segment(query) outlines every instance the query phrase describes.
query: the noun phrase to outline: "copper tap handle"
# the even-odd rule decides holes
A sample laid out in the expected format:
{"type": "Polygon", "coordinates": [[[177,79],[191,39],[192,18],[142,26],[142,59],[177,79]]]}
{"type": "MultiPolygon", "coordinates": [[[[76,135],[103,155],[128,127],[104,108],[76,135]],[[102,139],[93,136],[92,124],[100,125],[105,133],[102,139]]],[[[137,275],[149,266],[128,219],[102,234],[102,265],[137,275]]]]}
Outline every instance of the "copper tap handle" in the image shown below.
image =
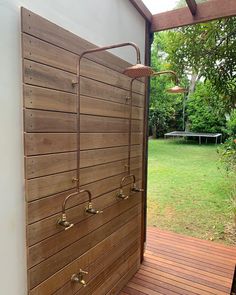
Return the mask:
{"type": "Polygon", "coordinates": [[[74,226],[74,224],[71,224],[63,230],[66,230],[64,231],[68,230],[74,226]]]}

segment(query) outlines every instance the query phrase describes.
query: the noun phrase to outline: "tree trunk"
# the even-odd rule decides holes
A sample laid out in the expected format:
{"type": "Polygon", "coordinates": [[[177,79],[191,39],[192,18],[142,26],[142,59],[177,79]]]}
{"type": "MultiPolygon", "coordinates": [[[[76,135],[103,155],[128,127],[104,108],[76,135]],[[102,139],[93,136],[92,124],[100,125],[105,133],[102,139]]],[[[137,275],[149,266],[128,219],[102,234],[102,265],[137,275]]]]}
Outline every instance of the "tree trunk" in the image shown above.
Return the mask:
{"type": "Polygon", "coordinates": [[[157,137],[157,129],[155,124],[153,127],[152,125],[152,135],[153,139],[156,139],[157,137]]]}
{"type": "MultiPolygon", "coordinates": [[[[191,76],[190,84],[189,88],[188,95],[184,97],[183,108],[183,119],[186,119],[184,118],[185,116],[185,109],[186,103],[189,97],[193,93],[194,93],[197,81],[199,80],[199,74],[193,72],[191,76]]],[[[190,126],[188,119],[188,117],[185,123],[185,129],[183,130],[188,131],[189,131],[189,124],[190,126]]]]}

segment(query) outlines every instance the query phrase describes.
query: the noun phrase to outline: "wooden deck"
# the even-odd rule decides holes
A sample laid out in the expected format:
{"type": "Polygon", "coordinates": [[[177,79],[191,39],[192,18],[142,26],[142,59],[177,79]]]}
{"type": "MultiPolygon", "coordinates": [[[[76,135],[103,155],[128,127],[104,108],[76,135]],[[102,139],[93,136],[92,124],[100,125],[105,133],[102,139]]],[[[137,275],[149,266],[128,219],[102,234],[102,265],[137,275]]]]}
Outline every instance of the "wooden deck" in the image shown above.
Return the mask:
{"type": "Polygon", "coordinates": [[[140,269],[119,295],[141,295],[146,294],[151,295],[164,294],[168,295],[175,294],[187,295],[196,294],[206,295],[217,294],[221,295],[230,294],[231,285],[236,261],[236,248],[181,235],[170,232],[160,230],[156,228],[148,228],[147,244],[144,261],[140,269]]]}

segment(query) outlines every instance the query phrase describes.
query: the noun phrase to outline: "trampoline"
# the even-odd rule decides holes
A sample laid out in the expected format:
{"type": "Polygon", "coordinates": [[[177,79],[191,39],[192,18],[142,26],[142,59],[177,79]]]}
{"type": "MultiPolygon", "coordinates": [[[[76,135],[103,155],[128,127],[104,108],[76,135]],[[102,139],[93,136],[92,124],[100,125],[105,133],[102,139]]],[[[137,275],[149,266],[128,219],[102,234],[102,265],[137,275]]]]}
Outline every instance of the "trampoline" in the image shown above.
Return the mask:
{"type": "Polygon", "coordinates": [[[207,143],[207,139],[210,138],[215,138],[215,144],[222,143],[222,134],[220,133],[199,133],[195,132],[181,131],[175,131],[167,133],[164,136],[165,138],[170,137],[174,138],[175,137],[186,137],[184,138],[191,137],[198,137],[199,139],[199,144],[203,143],[202,142],[202,138],[205,138],[207,143]]]}

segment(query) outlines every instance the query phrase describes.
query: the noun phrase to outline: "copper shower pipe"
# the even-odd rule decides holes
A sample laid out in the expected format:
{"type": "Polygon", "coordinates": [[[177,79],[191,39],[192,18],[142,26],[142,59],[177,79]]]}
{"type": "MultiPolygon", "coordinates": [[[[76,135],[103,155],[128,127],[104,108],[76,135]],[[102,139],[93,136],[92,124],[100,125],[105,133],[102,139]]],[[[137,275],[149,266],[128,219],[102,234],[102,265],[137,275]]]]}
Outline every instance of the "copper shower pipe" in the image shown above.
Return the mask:
{"type": "MultiPolygon", "coordinates": [[[[134,78],[130,81],[129,94],[129,130],[128,149],[128,174],[130,175],[131,157],[131,149],[132,131],[132,117],[133,99],[133,91],[132,89],[133,83],[136,78],[134,78]]],[[[154,70],[151,76],[151,77],[166,74],[170,74],[174,76],[176,84],[178,84],[179,81],[178,80],[177,74],[173,71],[169,70],[164,70],[166,71],[162,71],[156,72],[154,70]]]]}
{"type": "Polygon", "coordinates": [[[180,84],[179,83],[179,80],[177,76],[177,73],[171,70],[165,70],[157,72],[154,71],[152,75],[153,76],[159,76],[165,74],[170,74],[174,76],[176,85],[180,84]]]}
{"type": "Polygon", "coordinates": [[[130,175],[131,158],[131,153],[132,129],[132,116],[133,100],[133,94],[132,87],[133,83],[136,78],[134,78],[130,81],[129,98],[129,129],[128,146],[128,174],[130,175]]]}
{"type": "Polygon", "coordinates": [[[174,94],[187,92],[188,90],[186,88],[179,86],[179,80],[176,72],[175,72],[171,70],[165,70],[157,72],[154,71],[152,75],[153,76],[159,76],[165,74],[172,74],[170,75],[174,76],[175,80],[175,84],[177,84],[175,86],[171,88],[166,90],[168,92],[174,94]]]}
{"type": "MultiPolygon", "coordinates": [[[[132,131],[132,117],[133,99],[133,91],[132,89],[133,83],[136,78],[134,78],[130,81],[129,96],[129,104],[130,108],[129,117],[129,131],[128,150],[128,174],[131,175],[130,173],[131,153],[131,149],[132,131]]],[[[179,80],[176,72],[175,72],[171,70],[164,70],[157,72],[153,71],[150,77],[153,77],[168,74],[174,76],[176,85],[180,84],[179,83],[179,80]]],[[[184,88],[176,86],[178,87],[178,91],[184,92],[185,90],[184,88]]],[[[174,94],[174,91],[173,92],[174,94]]],[[[134,182],[135,184],[135,181],[134,182]]]]}
{"type": "Polygon", "coordinates": [[[85,209],[85,213],[86,212],[90,214],[98,214],[103,213],[103,211],[93,208],[92,203],[92,195],[90,191],[91,190],[86,189],[82,190],[79,190],[70,194],[65,198],[63,203],[62,206],[62,210],[61,217],[58,219],[57,224],[63,227],[64,227],[65,230],[67,230],[73,227],[75,225],[67,220],[66,209],[66,205],[69,199],[80,194],[85,193],[88,195],[88,199],[89,199],[88,205],[85,209]]]}
{"type": "MultiPolygon", "coordinates": [[[[137,64],[141,64],[140,51],[140,50],[136,44],[131,42],[127,42],[125,43],[121,43],[108,46],[100,47],[88,50],[85,51],[80,54],[77,64],[77,81],[73,82],[73,85],[77,85],[77,133],[79,133],[80,123],[80,95],[81,90],[80,85],[81,70],[80,67],[81,61],[82,59],[85,55],[107,50],[117,48],[123,47],[130,46],[134,48],[136,52],[137,62],[137,64]]],[[[73,180],[75,180],[77,184],[77,189],[79,192],[80,183],[79,185],[80,169],[80,136],[77,136],[77,178],[73,180]]],[[[134,80],[133,78],[132,81],[134,80]]]]}

